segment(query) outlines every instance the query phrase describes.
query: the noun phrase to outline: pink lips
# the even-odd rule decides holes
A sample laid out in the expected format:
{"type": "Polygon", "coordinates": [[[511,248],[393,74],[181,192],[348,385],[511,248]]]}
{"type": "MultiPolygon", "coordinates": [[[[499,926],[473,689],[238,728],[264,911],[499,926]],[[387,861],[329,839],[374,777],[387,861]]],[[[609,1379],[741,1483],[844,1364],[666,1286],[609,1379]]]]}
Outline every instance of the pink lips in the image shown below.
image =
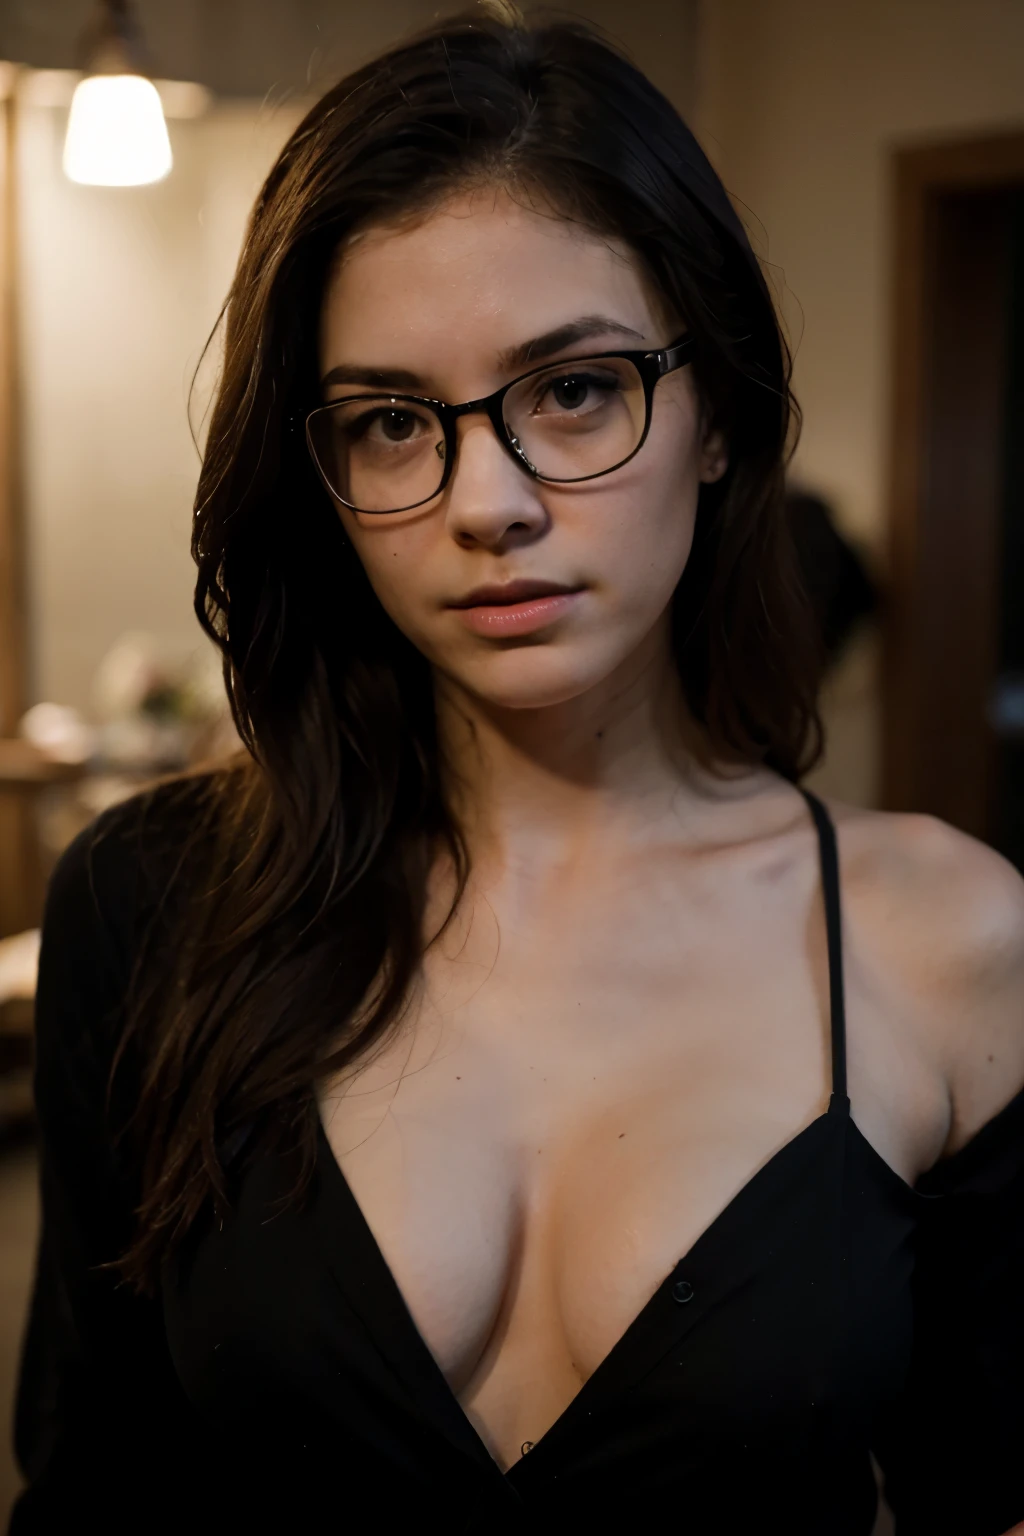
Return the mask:
{"type": "Polygon", "coordinates": [[[549,625],[564,614],[582,596],[579,589],[571,589],[548,582],[522,580],[500,585],[483,586],[475,589],[453,606],[467,628],[479,634],[496,638],[528,634],[549,625]]]}

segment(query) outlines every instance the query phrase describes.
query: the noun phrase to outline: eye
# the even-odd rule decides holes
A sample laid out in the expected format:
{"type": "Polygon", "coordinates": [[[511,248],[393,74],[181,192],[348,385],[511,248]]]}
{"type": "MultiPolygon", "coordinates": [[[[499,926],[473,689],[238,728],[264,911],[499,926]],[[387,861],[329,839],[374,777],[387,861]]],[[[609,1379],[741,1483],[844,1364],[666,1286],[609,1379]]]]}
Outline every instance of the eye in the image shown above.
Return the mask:
{"type": "Polygon", "coordinates": [[[558,405],[566,409],[575,410],[580,408],[587,399],[588,391],[588,384],[587,380],[578,376],[574,376],[555,382],[551,388],[552,398],[558,405]]]}
{"type": "Polygon", "coordinates": [[[360,419],[357,425],[357,431],[360,436],[372,435],[392,443],[406,442],[412,439],[423,425],[422,421],[412,412],[399,409],[379,409],[368,413],[360,419]]]}
{"type": "Polygon", "coordinates": [[[603,406],[611,396],[620,390],[620,381],[614,373],[588,370],[547,376],[538,384],[534,409],[538,413],[588,413],[603,406]]]}

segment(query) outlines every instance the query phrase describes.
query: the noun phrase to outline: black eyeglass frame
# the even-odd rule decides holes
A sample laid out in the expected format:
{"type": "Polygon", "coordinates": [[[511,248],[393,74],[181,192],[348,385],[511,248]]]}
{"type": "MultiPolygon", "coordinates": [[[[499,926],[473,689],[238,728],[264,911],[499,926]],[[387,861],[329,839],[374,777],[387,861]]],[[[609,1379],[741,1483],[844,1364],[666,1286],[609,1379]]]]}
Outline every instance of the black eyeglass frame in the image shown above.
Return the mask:
{"type": "Polygon", "coordinates": [[[533,465],[503,417],[503,403],[508,392],[528,378],[559,368],[559,363],[545,363],[513,379],[488,396],[455,405],[439,400],[406,394],[382,393],[343,397],[311,410],[302,418],[291,418],[293,426],[303,419],[307,448],[320,478],[332,497],[351,510],[370,516],[387,516],[415,509],[434,500],[446,488],[454,468],[457,448],[456,424],[460,418],[472,414],[487,414],[499,441],[519,468],[534,479],[551,484],[575,484],[601,477],[622,467],[641,451],[649,432],[652,416],[654,389],[660,378],[691,363],[695,340],[688,334],[664,349],[608,351],[565,360],[566,369],[604,360],[623,359],[634,365],[643,385],[645,398],[645,420],[640,438],[629,454],[607,469],[589,475],[564,479],[543,475],[533,465]],[[319,462],[312,439],[310,422],[342,405],[362,400],[384,400],[393,405],[411,404],[430,408],[440,421],[446,449],[440,482],[431,495],[407,506],[378,511],[361,508],[341,497],[330,483],[319,462]]]}

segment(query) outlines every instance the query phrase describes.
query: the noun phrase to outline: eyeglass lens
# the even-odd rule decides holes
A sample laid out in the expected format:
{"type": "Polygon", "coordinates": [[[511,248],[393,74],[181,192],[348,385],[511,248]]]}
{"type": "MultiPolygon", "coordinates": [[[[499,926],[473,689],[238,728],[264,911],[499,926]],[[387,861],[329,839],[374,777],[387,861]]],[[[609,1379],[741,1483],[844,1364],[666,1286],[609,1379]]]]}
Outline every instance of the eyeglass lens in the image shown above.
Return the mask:
{"type": "MultiPolygon", "coordinates": [[[[588,359],[577,368],[563,363],[518,381],[504,397],[503,416],[507,432],[540,477],[556,481],[576,481],[607,472],[630,456],[641,440],[647,415],[643,382],[634,365],[625,358],[588,359]]],[[[446,448],[441,421],[431,407],[386,396],[365,396],[337,403],[310,419],[310,435],[317,462],[329,485],[344,503],[367,513],[397,511],[428,501],[439,491],[444,472],[446,448]]]]}

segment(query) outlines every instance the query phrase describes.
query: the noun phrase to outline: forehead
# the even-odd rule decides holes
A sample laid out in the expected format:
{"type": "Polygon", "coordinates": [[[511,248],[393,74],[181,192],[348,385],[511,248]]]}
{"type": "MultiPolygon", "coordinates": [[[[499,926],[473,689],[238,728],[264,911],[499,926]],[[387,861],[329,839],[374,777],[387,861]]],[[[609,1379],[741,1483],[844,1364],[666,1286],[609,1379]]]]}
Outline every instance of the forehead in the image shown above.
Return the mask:
{"type": "Polygon", "coordinates": [[[594,234],[567,218],[522,206],[506,193],[479,189],[458,196],[411,224],[373,227],[355,237],[338,255],[324,298],[321,343],[325,362],[398,343],[404,348],[419,341],[426,348],[485,343],[496,351],[529,335],[539,335],[576,315],[596,311],[609,314],[647,335],[654,325],[654,300],[638,260],[623,242],[594,234]]]}

